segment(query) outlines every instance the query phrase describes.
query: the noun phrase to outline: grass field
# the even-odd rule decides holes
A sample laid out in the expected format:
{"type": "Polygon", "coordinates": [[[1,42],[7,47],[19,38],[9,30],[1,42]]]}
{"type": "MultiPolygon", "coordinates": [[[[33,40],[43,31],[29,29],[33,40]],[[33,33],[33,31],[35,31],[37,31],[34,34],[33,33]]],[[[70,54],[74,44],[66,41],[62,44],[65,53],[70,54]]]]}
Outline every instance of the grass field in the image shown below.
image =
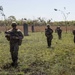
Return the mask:
{"type": "Polygon", "coordinates": [[[26,36],[24,37],[22,45],[20,46],[19,53],[19,61],[18,59],[19,64],[17,68],[10,67],[10,63],[12,62],[11,59],[9,48],[9,43],[4,36],[4,32],[0,33],[0,75],[75,75],[75,44],[73,42],[73,34],[69,32],[70,33],[63,33],[62,36],[62,40],[58,40],[57,34],[55,33],[53,33],[52,47],[51,48],[47,48],[47,44],[45,34],[44,36],[44,32],[41,32],[29,33],[29,36],[26,36]]]}

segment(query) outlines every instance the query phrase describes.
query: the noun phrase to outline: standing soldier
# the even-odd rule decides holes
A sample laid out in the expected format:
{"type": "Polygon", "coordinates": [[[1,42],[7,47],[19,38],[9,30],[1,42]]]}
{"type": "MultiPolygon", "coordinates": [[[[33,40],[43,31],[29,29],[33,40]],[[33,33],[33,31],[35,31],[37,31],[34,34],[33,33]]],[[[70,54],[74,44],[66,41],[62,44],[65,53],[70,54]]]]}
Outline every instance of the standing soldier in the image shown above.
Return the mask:
{"type": "Polygon", "coordinates": [[[51,48],[51,43],[53,38],[53,34],[52,36],[53,31],[48,24],[47,27],[45,30],[45,35],[47,38],[48,49],[50,46],[51,48]]]}
{"type": "Polygon", "coordinates": [[[56,29],[57,35],[58,33],[58,37],[60,40],[62,35],[62,31],[59,25],[56,29]]]}
{"type": "Polygon", "coordinates": [[[74,39],[74,44],[75,42],[75,28],[73,31],[74,39]]]}
{"type": "Polygon", "coordinates": [[[9,30],[5,32],[5,36],[10,43],[10,50],[12,61],[13,61],[11,65],[17,67],[18,65],[17,60],[18,62],[18,54],[19,46],[20,46],[22,42],[23,36],[22,32],[18,29],[15,27],[17,26],[16,22],[13,22],[12,25],[12,29],[9,30]]]}

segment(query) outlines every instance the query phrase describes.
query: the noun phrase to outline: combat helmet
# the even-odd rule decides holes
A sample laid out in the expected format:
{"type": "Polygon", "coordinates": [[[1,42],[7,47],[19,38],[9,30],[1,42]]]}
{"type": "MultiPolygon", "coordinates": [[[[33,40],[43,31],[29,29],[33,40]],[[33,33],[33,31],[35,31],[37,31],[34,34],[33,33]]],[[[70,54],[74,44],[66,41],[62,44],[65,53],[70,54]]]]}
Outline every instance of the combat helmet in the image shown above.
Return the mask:
{"type": "Polygon", "coordinates": [[[47,23],[47,27],[50,27],[49,23],[48,25],[47,23]]]}
{"type": "Polygon", "coordinates": [[[17,23],[16,22],[12,22],[11,26],[14,27],[18,26],[17,25],[17,23]]]}

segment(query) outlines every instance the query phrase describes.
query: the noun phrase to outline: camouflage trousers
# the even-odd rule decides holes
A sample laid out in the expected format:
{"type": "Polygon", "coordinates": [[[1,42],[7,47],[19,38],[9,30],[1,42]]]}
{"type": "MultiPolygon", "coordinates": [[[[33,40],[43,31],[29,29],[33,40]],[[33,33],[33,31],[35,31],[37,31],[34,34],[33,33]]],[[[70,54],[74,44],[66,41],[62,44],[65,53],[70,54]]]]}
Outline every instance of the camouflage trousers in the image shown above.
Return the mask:
{"type": "Polygon", "coordinates": [[[47,43],[48,47],[51,47],[52,38],[48,37],[47,38],[47,43]]]}
{"type": "Polygon", "coordinates": [[[12,43],[14,44],[10,44],[10,50],[11,56],[13,63],[17,63],[18,57],[18,53],[19,47],[18,43],[12,43]]]}
{"type": "Polygon", "coordinates": [[[58,35],[58,39],[61,39],[61,36],[63,35],[59,34],[58,35]]]}

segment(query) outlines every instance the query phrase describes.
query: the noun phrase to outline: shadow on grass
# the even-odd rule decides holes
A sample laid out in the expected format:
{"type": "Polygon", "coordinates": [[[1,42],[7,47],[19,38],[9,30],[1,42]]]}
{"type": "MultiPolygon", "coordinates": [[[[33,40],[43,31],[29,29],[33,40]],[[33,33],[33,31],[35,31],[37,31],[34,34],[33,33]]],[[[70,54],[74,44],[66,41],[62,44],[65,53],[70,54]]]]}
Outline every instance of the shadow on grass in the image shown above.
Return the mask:
{"type": "Polygon", "coordinates": [[[3,68],[1,69],[8,69],[12,68],[12,67],[11,63],[7,63],[1,67],[3,68]]]}
{"type": "Polygon", "coordinates": [[[1,69],[7,69],[14,68],[18,68],[18,64],[17,66],[13,65],[11,64],[13,63],[7,63],[1,67],[3,68],[1,69]]]}

